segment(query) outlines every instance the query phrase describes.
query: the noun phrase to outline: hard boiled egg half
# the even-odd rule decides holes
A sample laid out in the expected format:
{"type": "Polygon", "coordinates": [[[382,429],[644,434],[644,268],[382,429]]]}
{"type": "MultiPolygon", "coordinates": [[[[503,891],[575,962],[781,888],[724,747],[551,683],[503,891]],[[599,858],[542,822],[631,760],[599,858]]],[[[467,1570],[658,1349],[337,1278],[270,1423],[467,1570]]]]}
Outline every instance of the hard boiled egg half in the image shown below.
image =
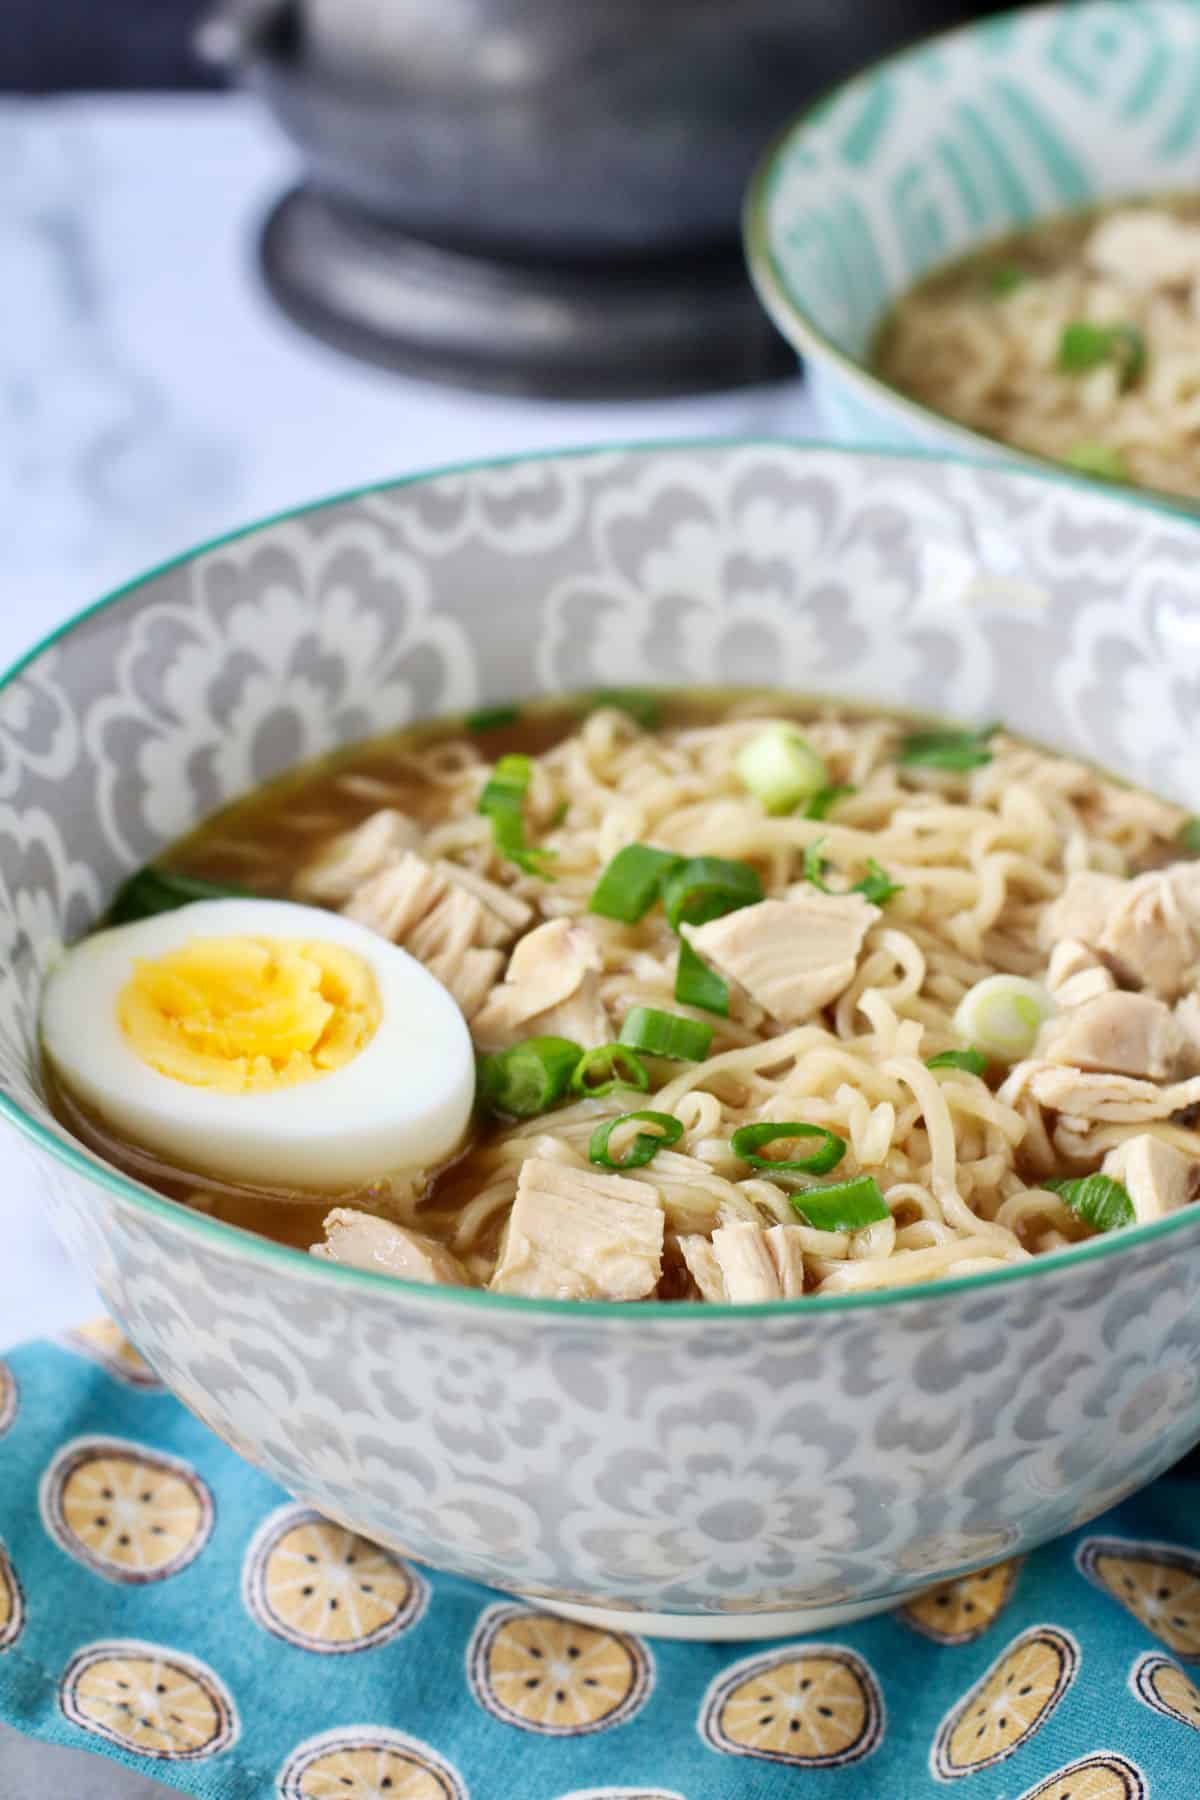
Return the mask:
{"type": "Polygon", "coordinates": [[[48,979],[42,1011],[42,1046],[63,1088],[116,1134],[187,1171],[261,1185],[338,1192],[447,1159],[462,1143],[474,1099],[474,1058],[466,1023],[454,1000],[418,960],[364,926],[324,910],[265,898],[204,901],[99,933],[66,951],[48,979]]]}

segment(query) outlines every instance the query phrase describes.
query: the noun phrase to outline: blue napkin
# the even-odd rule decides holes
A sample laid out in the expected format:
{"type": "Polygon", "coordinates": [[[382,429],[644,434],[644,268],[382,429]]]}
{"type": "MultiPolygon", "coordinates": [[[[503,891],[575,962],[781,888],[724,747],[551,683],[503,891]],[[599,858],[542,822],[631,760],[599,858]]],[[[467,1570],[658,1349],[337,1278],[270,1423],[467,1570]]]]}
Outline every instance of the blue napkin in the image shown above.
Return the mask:
{"type": "Polygon", "coordinates": [[[896,1612],[811,1639],[732,1647],[656,1642],[574,1626],[466,1582],[416,1568],[321,1520],[238,1459],[164,1391],[107,1320],[0,1361],[0,1719],[33,1737],[97,1751],[206,1800],[767,1800],[822,1794],[833,1800],[918,1800],[962,1788],[974,1800],[1198,1800],[1200,1783],[1200,1635],[1200,1482],[1181,1469],[1095,1523],[1024,1561],[953,1582],[896,1612]]]}

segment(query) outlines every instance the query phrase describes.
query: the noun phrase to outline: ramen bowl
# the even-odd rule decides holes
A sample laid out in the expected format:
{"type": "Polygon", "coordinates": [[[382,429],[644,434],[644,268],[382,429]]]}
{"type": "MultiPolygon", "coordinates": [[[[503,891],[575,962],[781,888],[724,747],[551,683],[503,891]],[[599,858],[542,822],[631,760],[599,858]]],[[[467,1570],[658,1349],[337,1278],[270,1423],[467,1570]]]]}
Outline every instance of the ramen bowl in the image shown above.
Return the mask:
{"type": "Polygon", "coordinates": [[[598,685],[754,683],[1006,722],[1179,800],[1194,796],[1197,532],[1187,520],[1065,481],[923,457],[748,443],[595,451],[466,468],[364,491],[275,519],[183,557],[79,616],[0,683],[0,1108],[26,1141],[51,1217],[125,1331],[175,1394],[222,1438],[302,1501],[397,1551],[584,1617],[648,1632],[730,1639],[822,1627],[882,1608],[942,1577],[1019,1554],[1091,1517],[1164,1469],[1200,1437],[1200,1208],[992,1273],[888,1292],[747,1306],[549,1302],[407,1283],[314,1259],[173,1204],[103,1163],[70,1137],[48,1108],[38,1056],[39,992],[56,944],[87,930],[122,877],[214,808],[304,758],[420,717],[598,685]]]}
{"type": "Polygon", "coordinates": [[[804,355],[813,396],[827,432],[859,442],[956,450],[1042,467],[1059,466],[958,423],[906,395],[872,369],[872,342],[888,313],[924,274],[1047,217],[1134,196],[1195,190],[1200,121],[1194,100],[1193,71],[1200,56],[1200,10],[1186,0],[1084,0],[1079,4],[1033,7],[985,19],[914,46],[852,78],[787,126],[759,166],[744,207],[744,235],[752,281],[777,327],[804,355]]]}

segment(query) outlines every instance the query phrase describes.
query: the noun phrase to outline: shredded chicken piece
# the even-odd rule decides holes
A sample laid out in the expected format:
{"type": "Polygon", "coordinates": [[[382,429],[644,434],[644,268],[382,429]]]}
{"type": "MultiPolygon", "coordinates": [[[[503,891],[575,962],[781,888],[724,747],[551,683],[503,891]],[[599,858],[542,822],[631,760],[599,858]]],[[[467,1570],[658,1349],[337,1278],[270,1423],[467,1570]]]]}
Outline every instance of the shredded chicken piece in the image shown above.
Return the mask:
{"type": "Polygon", "coordinates": [[[1174,1000],[1193,983],[1200,965],[1200,863],[1176,863],[1126,881],[1091,871],[1075,872],[1059,899],[1046,912],[1042,940],[1059,947],[1064,939],[1091,949],[1126,985],[1144,987],[1166,1000],[1174,1000]]]}
{"type": "Polygon", "coordinates": [[[805,1275],[800,1230],[779,1224],[765,1230],[753,1221],[736,1220],[719,1227],[710,1239],[701,1235],[680,1236],[678,1243],[685,1262],[704,1301],[741,1304],[797,1297],[804,1293],[805,1275]]]}
{"type": "Polygon", "coordinates": [[[1186,1042],[1185,1053],[1193,1063],[1200,1062],[1200,992],[1192,992],[1179,1001],[1175,1008],[1175,1017],[1184,1035],[1186,1042]]]}
{"type": "Polygon", "coordinates": [[[534,1297],[572,1299],[638,1300],[654,1292],[661,1277],[665,1217],[658,1192],[649,1182],[581,1169],[534,1157],[522,1163],[516,1195],[505,1231],[498,1264],[489,1286],[493,1291],[534,1297]]]}
{"type": "Polygon", "coordinates": [[[774,1018],[785,1025],[801,1022],[838,997],[853,980],[865,934],[882,913],[858,894],[825,895],[806,885],[791,889],[787,900],[767,899],[700,926],[683,928],[694,949],[728,978],[735,981],[774,1018]]]}
{"type": "Polygon", "coordinates": [[[1094,945],[1123,978],[1138,983],[1169,1001],[1176,998],[1188,987],[1200,950],[1192,915],[1190,883],[1177,872],[1188,865],[1176,865],[1138,877],[1126,884],[1094,945]]]}
{"type": "Polygon", "coordinates": [[[485,909],[487,937],[479,939],[481,944],[506,947],[529,926],[534,916],[533,907],[508,890],[471,869],[439,858],[432,866],[442,876],[476,898],[485,909]]]}
{"type": "Polygon", "coordinates": [[[450,864],[431,865],[411,850],[379,870],[343,907],[344,914],[399,944],[423,962],[452,995],[470,1021],[497,982],[503,962],[502,950],[480,946],[496,943],[497,918],[479,896],[448,875],[450,864]]]}
{"type": "Polygon", "coordinates": [[[565,917],[544,923],[521,939],[512,953],[503,984],[496,988],[472,1020],[473,1035],[482,1049],[499,1049],[529,1035],[562,1035],[591,1048],[609,1038],[607,1015],[597,993],[597,974],[603,964],[596,938],[586,925],[565,917]]]}
{"type": "Polygon", "coordinates": [[[1107,1153],[1102,1164],[1103,1173],[1121,1182],[1130,1196],[1138,1223],[1143,1223],[1162,1217],[1194,1201],[1200,1191],[1200,1162],[1149,1133],[1129,1137],[1107,1153]]]}
{"type": "Polygon", "coordinates": [[[415,822],[395,809],[383,808],[371,815],[358,826],[334,838],[316,859],[296,877],[292,888],[299,899],[341,906],[361,887],[417,845],[421,833],[415,822]]]}
{"type": "Polygon", "coordinates": [[[471,1280],[461,1263],[445,1246],[425,1235],[353,1208],[334,1208],[323,1221],[325,1242],[311,1246],[311,1256],[353,1267],[375,1271],[406,1280],[435,1285],[471,1286],[471,1280]]]}
{"type": "Polygon", "coordinates": [[[1129,207],[1111,213],[1094,227],[1083,248],[1086,259],[1092,267],[1126,289],[1138,293],[1189,287],[1200,275],[1200,228],[1161,209],[1129,207]]]}
{"type": "Polygon", "coordinates": [[[1186,1107],[1200,1103],[1200,1078],[1160,1087],[1149,1081],[1112,1073],[1092,1073],[1044,1062],[1020,1064],[999,1092],[1007,1104],[1024,1087],[1040,1105],[1059,1112],[1112,1123],[1139,1123],[1165,1119],[1186,1107]],[[1019,1076],[1020,1088],[1009,1086],[1019,1076]]]}
{"type": "Polygon", "coordinates": [[[1057,995],[1064,985],[1080,975],[1103,967],[1096,953],[1081,940],[1073,938],[1065,938],[1055,944],[1051,950],[1046,971],[1045,984],[1049,990],[1057,995]]]}
{"type": "Polygon", "coordinates": [[[1123,1074],[1154,1081],[1169,1080],[1178,1070],[1185,1043],[1182,1029],[1165,1003],[1151,995],[1115,991],[1105,992],[1057,1016],[1043,1031],[1039,1052],[1048,1061],[1078,1069],[1123,1074]]]}
{"type": "Polygon", "coordinates": [[[1071,874],[1062,894],[1044,913],[1041,923],[1042,942],[1049,947],[1067,939],[1093,949],[1126,885],[1119,877],[1086,870],[1071,874]]]}

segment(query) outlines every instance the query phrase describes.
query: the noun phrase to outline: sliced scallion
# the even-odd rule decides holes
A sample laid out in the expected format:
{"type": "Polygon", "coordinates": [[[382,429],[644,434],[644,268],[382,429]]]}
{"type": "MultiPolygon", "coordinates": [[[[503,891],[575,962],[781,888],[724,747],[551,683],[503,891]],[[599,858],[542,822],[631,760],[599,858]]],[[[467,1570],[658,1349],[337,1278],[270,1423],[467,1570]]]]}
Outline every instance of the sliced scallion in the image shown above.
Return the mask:
{"type": "Polygon", "coordinates": [[[252,897],[247,889],[231,884],[215,883],[193,876],[147,865],[128,878],[115,895],[106,918],[107,925],[115,926],[158,915],[199,901],[252,897]]]}
{"type": "Polygon", "coordinates": [[[930,1070],[953,1069],[962,1071],[981,1077],[987,1072],[988,1057],[976,1048],[961,1049],[952,1049],[937,1054],[927,1059],[926,1065],[930,1070]]]}
{"type": "Polygon", "coordinates": [[[846,889],[833,889],[826,883],[825,876],[828,865],[820,851],[825,839],[821,838],[805,848],[802,866],[803,878],[824,894],[859,893],[872,904],[882,906],[892,897],[903,890],[902,884],[895,883],[877,861],[871,857],[867,861],[867,875],[846,889]]]}
{"type": "Polygon", "coordinates": [[[589,697],[589,710],[612,708],[623,712],[632,719],[645,731],[653,731],[660,725],[662,714],[662,703],[660,698],[652,692],[631,688],[627,689],[607,689],[594,691],[589,697]]]}
{"type": "Polygon", "coordinates": [[[518,721],[520,714],[519,708],[513,705],[502,705],[493,707],[480,709],[466,715],[464,722],[466,728],[470,733],[480,734],[510,726],[518,721]]]}
{"type": "Polygon", "coordinates": [[[567,1093],[572,1076],[584,1054],[581,1045],[560,1037],[544,1036],[528,1039],[506,1050],[480,1056],[477,1065],[477,1103],[481,1109],[496,1116],[525,1118],[537,1115],[556,1105],[567,1093]]]}
{"type": "Polygon", "coordinates": [[[989,269],[984,278],[984,285],[988,294],[995,298],[1006,297],[1016,291],[1028,281],[1029,277],[1028,273],[1018,265],[1011,263],[1002,263],[989,269]]]}
{"type": "Polygon", "coordinates": [[[835,784],[823,788],[816,793],[801,810],[801,816],[807,819],[818,821],[825,821],[836,802],[841,798],[851,796],[857,792],[856,787],[846,784],[835,784]]]}
{"type": "Polygon", "coordinates": [[[626,1014],[619,1036],[619,1043],[642,1053],[685,1061],[701,1061],[708,1055],[713,1035],[713,1027],[680,1015],[642,1006],[635,1006],[626,1014]]]}
{"type": "Polygon", "coordinates": [[[827,1231],[854,1231],[888,1218],[891,1213],[874,1177],[864,1175],[840,1183],[811,1188],[790,1196],[790,1204],[799,1217],[812,1228],[827,1231]]]}
{"type": "Polygon", "coordinates": [[[588,1148],[589,1161],[610,1171],[623,1171],[647,1165],[661,1149],[677,1143],[683,1132],[682,1123],[672,1115],[651,1110],[643,1110],[628,1113],[598,1125],[591,1135],[588,1148]],[[653,1125],[656,1129],[652,1132],[638,1132],[621,1158],[612,1158],[607,1147],[612,1135],[618,1128],[635,1122],[653,1125]]]}
{"type": "Polygon", "coordinates": [[[987,741],[999,727],[993,724],[977,731],[947,729],[922,731],[910,734],[902,741],[896,759],[902,765],[915,766],[920,765],[959,772],[991,763],[992,753],[987,741]]]}
{"type": "Polygon", "coordinates": [[[590,1097],[604,1097],[620,1087],[647,1093],[650,1085],[649,1073],[637,1053],[624,1044],[606,1044],[585,1052],[576,1065],[570,1077],[571,1092],[590,1097]]]}
{"type": "Polygon", "coordinates": [[[1136,1216],[1131,1198],[1123,1184],[1097,1172],[1087,1177],[1046,1181],[1042,1185],[1059,1195],[1073,1211],[1097,1232],[1105,1232],[1133,1224],[1136,1216]]]}
{"type": "Polygon", "coordinates": [[[1186,821],[1178,833],[1178,842],[1181,847],[1192,854],[1200,855],[1200,817],[1193,817],[1186,821]]]}
{"type": "Polygon", "coordinates": [[[749,863],[710,856],[701,856],[682,861],[665,875],[662,886],[664,905],[669,923],[677,932],[682,924],[700,925],[740,908],[761,901],[765,895],[759,875],[749,863]]]}
{"type": "Polygon", "coordinates": [[[1129,480],[1129,471],[1125,458],[1119,449],[1099,442],[1081,441],[1070,449],[1065,459],[1068,465],[1082,473],[1114,482],[1123,482],[1129,480]]]}
{"type": "Polygon", "coordinates": [[[741,1127],[733,1133],[729,1146],[735,1155],[755,1168],[769,1172],[788,1172],[818,1175],[830,1172],[844,1157],[847,1147],[846,1141],[826,1128],[806,1123],[790,1122],[754,1124],[741,1127]],[[819,1147],[806,1156],[768,1157],[758,1154],[766,1145],[779,1141],[792,1141],[813,1137],[823,1140],[819,1147]]]}
{"type": "Polygon", "coordinates": [[[659,898],[664,875],[681,861],[678,854],[635,843],[620,849],[604,869],[588,902],[591,913],[628,923],[639,921],[659,898]]]}
{"type": "Polygon", "coordinates": [[[686,940],[681,938],[677,965],[674,996],[678,1003],[706,1010],[726,1018],[729,1011],[729,986],[718,973],[707,966],[686,940]]]}
{"type": "Polygon", "coordinates": [[[1145,337],[1137,327],[1127,322],[1103,325],[1084,320],[1074,320],[1065,325],[1060,336],[1057,357],[1057,368],[1064,373],[1083,374],[1111,361],[1118,365],[1121,388],[1127,389],[1135,384],[1145,370],[1147,357],[1145,337]]]}
{"type": "Polygon", "coordinates": [[[989,1055],[1010,1063],[1029,1056],[1033,1051],[1042,1024],[1055,1013],[1055,1003],[1048,991],[1036,981],[1010,974],[1000,973],[985,978],[973,985],[962,998],[954,1016],[955,1029],[989,1055]]]}
{"type": "Polygon", "coordinates": [[[762,804],[769,815],[791,812],[827,786],[828,774],[822,759],[796,728],[783,722],[770,726],[745,744],[734,759],[736,773],[745,786],[762,804]]]}
{"type": "Polygon", "coordinates": [[[494,844],[499,852],[527,873],[553,880],[545,865],[553,859],[553,852],[531,848],[526,844],[524,828],[524,801],[532,776],[532,763],[528,756],[512,754],[500,758],[481,794],[477,811],[491,820],[494,844]]]}

